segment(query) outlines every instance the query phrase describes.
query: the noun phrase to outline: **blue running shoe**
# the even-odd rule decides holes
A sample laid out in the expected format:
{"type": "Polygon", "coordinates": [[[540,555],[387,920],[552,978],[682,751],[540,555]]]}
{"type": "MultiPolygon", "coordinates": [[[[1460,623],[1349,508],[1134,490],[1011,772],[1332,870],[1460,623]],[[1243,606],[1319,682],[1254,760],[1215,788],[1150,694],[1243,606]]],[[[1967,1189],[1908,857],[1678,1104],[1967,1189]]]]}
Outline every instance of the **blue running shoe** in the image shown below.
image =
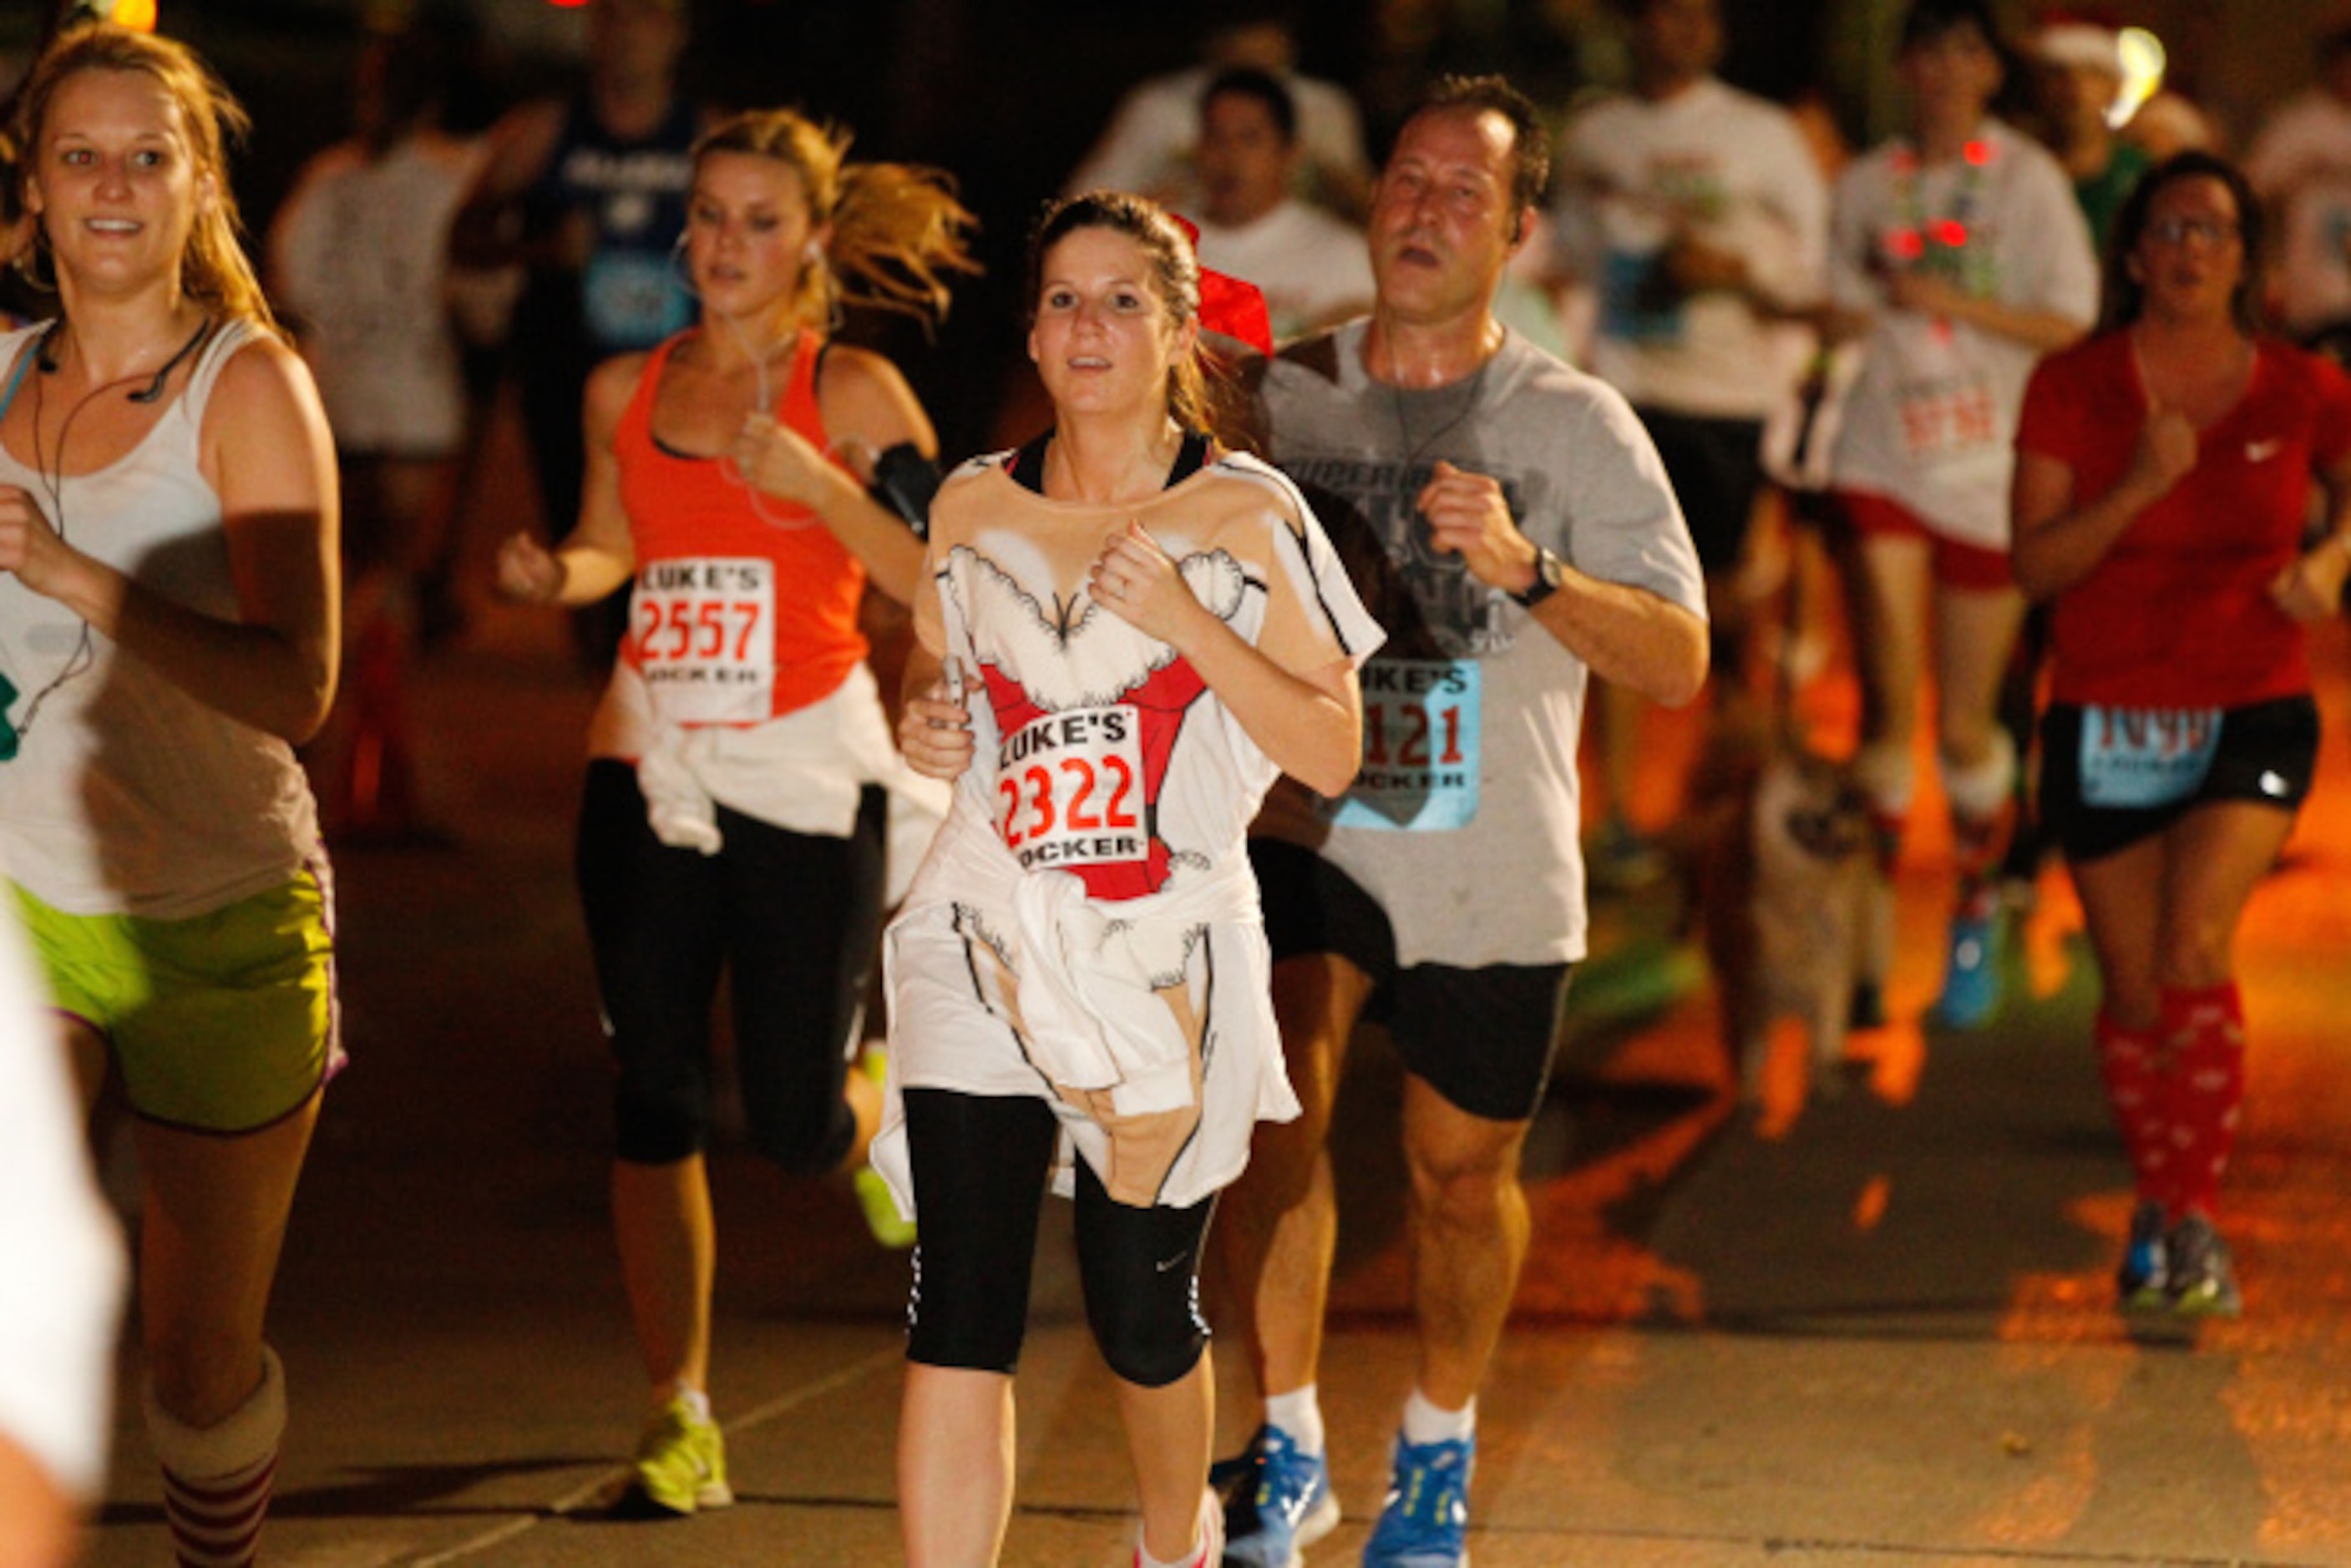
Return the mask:
{"type": "Polygon", "coordinates": [[[1934,1008],[1934,1021],[1948,1028],[1968,1030],[1983,1026],[1998,1009],[2001,992],[2001,966],[2006,934],[2006,917],[1995,900],[1973,900],[1954,918],[1950,930],[1950,948],[1943,991],[1934,1008]]]}
{"type": "Polygon", "coordinates": [[[1363,1568],[1467,1568],[1467,1495],[1474,1467],[1475,1441],[1472,1438],[1416,1446],[1399,1438],[1395,1447],[1392,1480],[1378,1522],[1363,1553],[1363,1568]]]}
{"type": "Polygon", "coordinates": [[[1299,1568],[1302,1549],[1329,1534],[1340,1521],[1341,1509],[1331,1488],[1326,1458],[1301,1451],[1294,1439],[1279,1427],[1261,1425],[1240,1457],[1213,1466],[1209,1480],[1225,1499],[1225,1564],[1260,1568],[1299,1568]]]}
{"type": "Polygon", "coordinates": [[[2124,1258],[2116,1272],[2117,1294],[2123,1309],[2133,1312],[2162,1311],[2169,1308],[2169,1274],[2165,1231],[2166,1216],[2162,1204],[2142,1200],[2132,1211],[2124,1258]]]}

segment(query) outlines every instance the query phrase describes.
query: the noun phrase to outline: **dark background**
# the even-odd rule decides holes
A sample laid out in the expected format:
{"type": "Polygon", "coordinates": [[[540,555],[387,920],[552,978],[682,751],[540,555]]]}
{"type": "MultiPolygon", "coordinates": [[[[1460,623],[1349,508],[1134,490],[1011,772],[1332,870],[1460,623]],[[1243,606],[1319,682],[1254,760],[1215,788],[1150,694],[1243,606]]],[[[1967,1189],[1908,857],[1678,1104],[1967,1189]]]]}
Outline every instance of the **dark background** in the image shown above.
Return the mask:
{"type": "MultiPolygon", "coordinates": [[[[959,288],[952,317],[933,341],[904,325],[852,321],[848,331],[892,352],[929,404],[950,457],[996,442],[1007,362],[1017,365],[1020,311],[1015,286],[1026,228],[1134,82],[1191,61],[1205,31],[1235,7],[1228,0],[1148,4],[1078,0],[690,0],[695,33],[684,73],[690,92],[734,108],[788,102],[857,130],[856,157],[914,160],[951,169],[981,222],[987,276],[959,288]]],[[[203,50],[252,110],[256,130],[240,157],[236,184],[250,228],[261,233],[304,159],[345,131],[349,79],[363,26],[398,15],[464,40],[471,69],[452,114],[457,129],[479,129],[508,103],[576,81],[583,14],[545,0],[159,0],[162,30],[203,50]]],[[[1623,33],[1605,0],[1304,0],[1292,5],[1308,71],[1353,86],[1362,101],[1375,158],[1420,87],[1440,70],[1500,70],[1562,117],[1579,97],[1623,79],[1623,33]]],[[[1781,101],[1813,100],[1854,145],[1883,134],[1897,109],[1885,67],[1904,0],[1724,0],[1730,43],[1723,75],[1781,101]]],[[[2335,0],[2090,0],[2105,18],[2154,27],[2172,53],[2172,83],[2208,107],[2240,145],[2267,104],[2301,85],[2313,29],[2341,12],[2335,0]]],[[[54,4],[37,0],[0,14],[0,83],[13,81],[54,4]]],[[[2013,0],[1999,6],[2013,26],[2031,13],[2013,0]]]]}

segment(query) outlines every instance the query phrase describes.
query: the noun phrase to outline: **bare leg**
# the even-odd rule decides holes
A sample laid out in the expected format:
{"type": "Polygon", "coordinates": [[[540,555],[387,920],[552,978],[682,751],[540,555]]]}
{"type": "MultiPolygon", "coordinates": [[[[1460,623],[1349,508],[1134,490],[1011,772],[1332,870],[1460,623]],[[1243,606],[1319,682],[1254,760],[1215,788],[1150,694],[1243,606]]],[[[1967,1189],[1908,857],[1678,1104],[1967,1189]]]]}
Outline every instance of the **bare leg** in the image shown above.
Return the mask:
{"type": "Polygon", "coordinates": [[[2224,983],[2233,977],[2233,942],[2247,902],[2262,877],[2272,868],[2293,824],[2289,813],[2252,802],[2227,802],[2192,811],[2169,828],[2163,837],[2165,859],[2158,980],[2165,987],[2200,988],[2224,983]]]}
{"type": "Polygon", "coordinates": [[[1120,1380],[1118,1386],[1121,1411],[1136,1479],[1143,1517],[1144,1543],[1153,1557],[1170,1562],[1196,1544],[1195,1533],[1200,1516],[1204,1483],[1212,1456],[1214,1382],[1210,1357],[1205,1347],[1197,1364],[1182,1379],[1154,1389],[1120,1380]]]}
{"type": "Polygon", "coordinates": [[[1854,641],[1865,697],[1864,742],[1896,749],[1906,754],[1916,732],[1925,649],[1922,607],[1928,578],[1929,551],[1925,540],[1906,536],[1872,535],[1864,538],[1858,547],[1859,566],[1854,597],[1858,622],[1854,641]]]}
{"type": "Polygon", "coordinates": [[[1938,587],[1934,600],[1937,640],[1938,742],[1942,755],[1952,764],[1966,768],[1991,758],[1999,729],[1998,704],[2001,687],[2023,616],[2023,600],[2014,589],[1963,590],[1938,587]]]}
{"type": "Polygon", "coordinates": [[[909,1568],[981,1568],[997,1561],[1008,1519],[1013,1490],[1015,1421],[1013,1378],[998,1373],[909,1363],[903,1398],[896,1467],[902,1533],[909,1568]]]}
{"type": "Polygon", "coordinates": [[[1461,1410],[1476,1397],[1508,1314],[1529,1244],[1531,1220],[1518,1169],[1528,1123],[1477,1117],[1454,1106],[1421,1078],[1406,1076],[1404,1139],[1411,1179],[1415,1297],[1419,1335],[1419,1388],[1440,1409],[1461,1410]]]}
{"type": "Polygon", "coordinates": [[[171,1417],[193,1429],[214,1426],[243,1405],[263,1382],[264,1321],[296,1186],[318,1113],[319,1096],[315,1094],[296,1111],[260,1131],[230,1137],[184,1131],[142,1120],[136,1124],[136,1144],[145,1183],[139,1277],[144,1345],[155,1400],[171,1417]]]}
{"type": "Polygon", "coordinates": [[[697,1155],[671,1164],[649,1165],[615,1160],[611,1168],[611,1194],[616,1240],[641,1356],[657,1401],[684,1386],[706,1389],[711,1340],[711,1305],[716,1258],[715,1225],[704,1158],[697,1155]]]}
{"type": "Polygon", "coordinates": [[[1301,1104],[1301,1116],[1289,1124],[1259,1124],[1244,1176],[1221,1194],[1215,1233],[1225,1271],[1248,1307],[1245,1340],[1263,1395],[1288,1394],[1316,1381],[1338,1217],[1326,1141],[1350,1034],[1373,986],[1369,976],[1335,954],[1285,959],[1273,967],[1272,993],[1292,1085],[1301,1104]]]}

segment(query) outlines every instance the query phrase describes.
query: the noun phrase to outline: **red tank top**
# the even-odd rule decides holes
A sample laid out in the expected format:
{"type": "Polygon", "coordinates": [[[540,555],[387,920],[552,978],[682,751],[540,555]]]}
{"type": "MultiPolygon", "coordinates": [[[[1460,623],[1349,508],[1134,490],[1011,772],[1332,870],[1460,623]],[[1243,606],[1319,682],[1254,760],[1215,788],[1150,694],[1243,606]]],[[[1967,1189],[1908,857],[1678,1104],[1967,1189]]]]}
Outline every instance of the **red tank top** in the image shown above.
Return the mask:
{"type": "MultiPolygon", "coordinates": [[[[653,400],[668,357],[688,335],[681,333],[654,348],[613,436],[621,499],[629,522],[639,571],[623,657],[646,673],[658,711],[686,723],[749,723],[795,711],[831,694],[868,651],[857,622],[866,571],[811,510],[770,495],[753,497],[728,461],[677,454],[658,445],[651,430],[653,400]]],[[[814,384],[821,339],[803,330],[794,348],[775,418],[821,449],[828,445],[814,384]]]]}

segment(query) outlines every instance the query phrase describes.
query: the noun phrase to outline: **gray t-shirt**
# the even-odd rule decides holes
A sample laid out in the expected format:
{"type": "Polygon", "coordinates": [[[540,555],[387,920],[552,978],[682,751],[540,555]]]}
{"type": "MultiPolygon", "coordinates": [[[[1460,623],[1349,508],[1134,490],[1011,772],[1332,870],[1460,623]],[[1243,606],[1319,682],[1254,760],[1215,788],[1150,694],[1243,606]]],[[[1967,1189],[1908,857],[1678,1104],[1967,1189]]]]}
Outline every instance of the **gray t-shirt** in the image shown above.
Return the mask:
{"type": "Polygon", "coordinates": [[[1377,899],[1393,922],[1400,962],[1469,966],[1573,962],[1586,950],[1576,756],[1587,668],[1503,593],[1474,579],[1458,556],[1433,553],[1412,504],[1438,458],[1499,481],[1520,531],[1591,576],[1639,588],[1704,617],[1703,577],[1680,511],[1649,436],[1619,393],[1512,336],[1476,374],[1449,387],[1413,392],[1373,380],[1362,367],[1366,322],[1357,321],[1292,347],[1266,367],[1258,397],[1270,456],[1304,488],[1390,639],[1365,672],[1365,771],[1349,797],[1333,805],[1334,825],[1323,853],[1377,899]]]}

